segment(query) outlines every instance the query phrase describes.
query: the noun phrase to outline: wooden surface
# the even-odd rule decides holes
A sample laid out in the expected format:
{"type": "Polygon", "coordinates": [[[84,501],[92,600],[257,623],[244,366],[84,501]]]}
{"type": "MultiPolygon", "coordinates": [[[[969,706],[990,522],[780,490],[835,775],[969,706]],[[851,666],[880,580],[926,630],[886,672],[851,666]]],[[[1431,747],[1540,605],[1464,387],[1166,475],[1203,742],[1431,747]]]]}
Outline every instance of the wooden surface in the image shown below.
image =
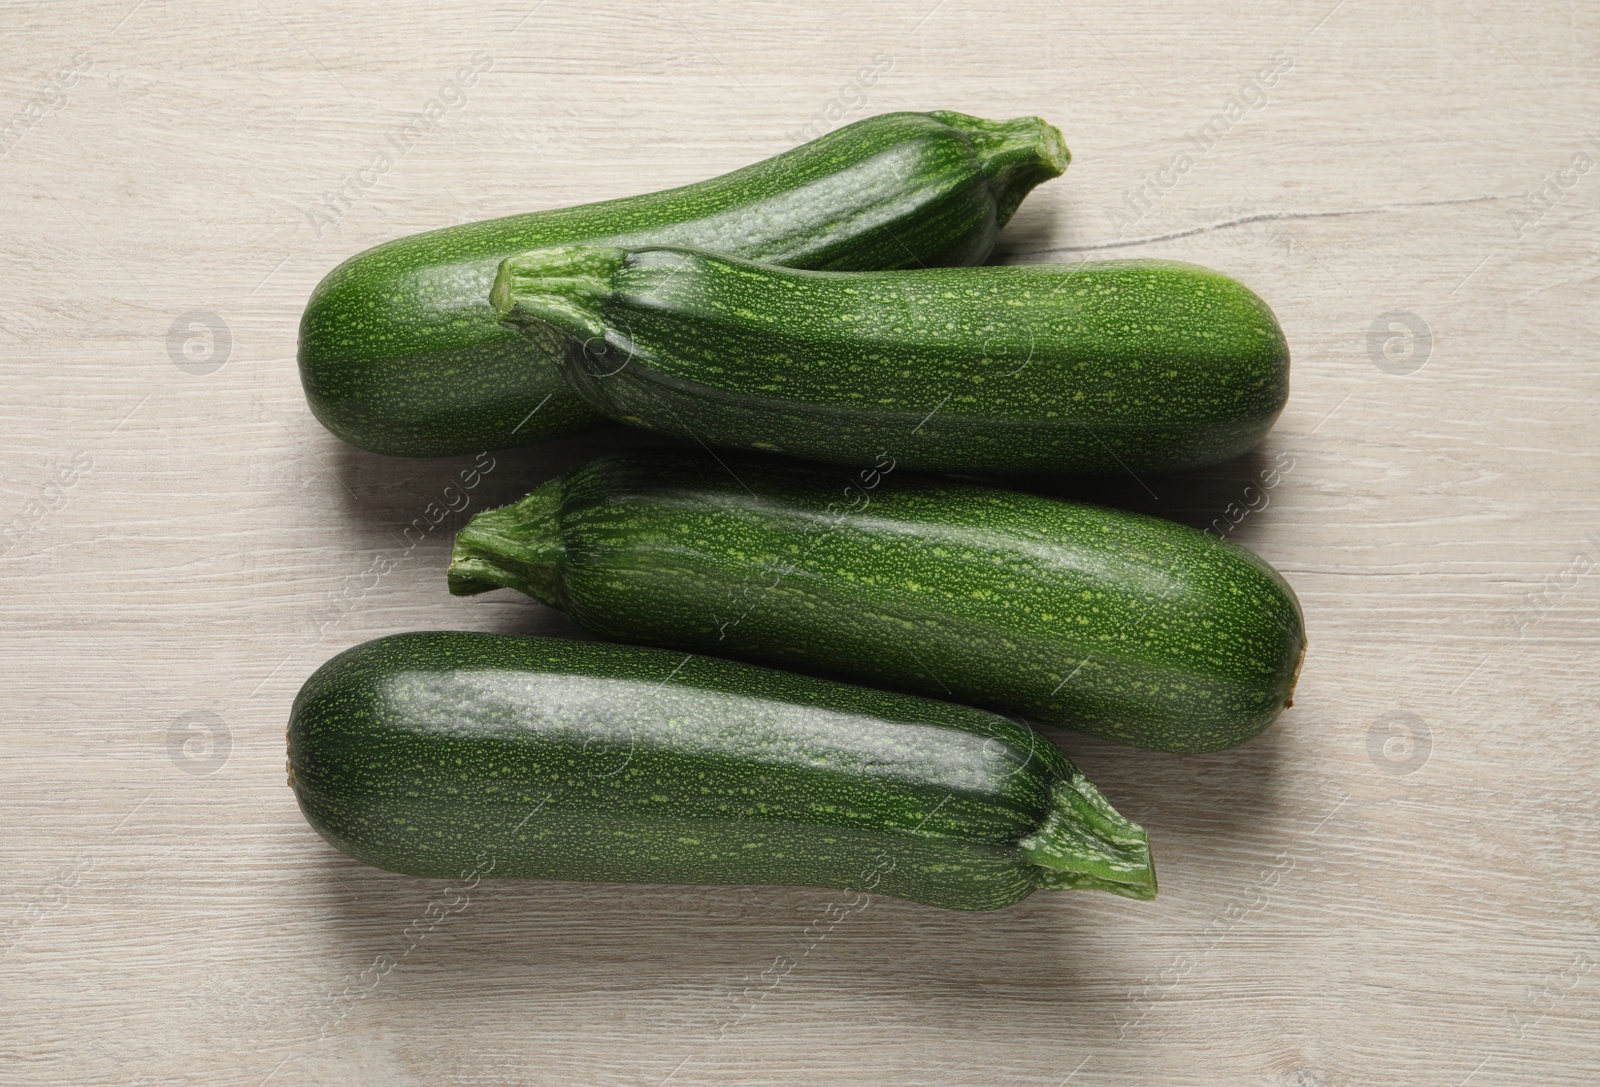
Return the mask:
{"type": "MultiPolygon", "coordinates": [[[[0,344],[0,577],[4,577],[0,1082],[8,1084],[768,1084],[1114,1085],[1577,1084],[1600,1083],[1600,868],[1595,620],[1600,617],[1600,438],[1596,438],[1600,12],[1531,0],[1288,2],[1240,16],[1236,4],[920,3],[813,5],[369,4],[7,3],[0,118],[14,116],[0,161],[0,344]],[[452,600],[442,578],[455,515],[410,549],[400,534],[469,459],[400,462],[342,446],[306,410],[294,367],[297,316],[311,288],[337,262],[371,244],[423,228],[664,187],[743,165],[867,112],[931,108],[1046,117],[1064,129],[1076,162],[1025,204],[998,251],[1011,261],[1160,256],[1205,262],[1254,285],[1279,312],[1295,353],[1293,399],[1263,450],[1198,478],[1123,480],[1080,492],[1202,524],[1255,506],[1231,533],[1281,568],[1303,598],[1312,645],[1295,707],[1255,743],[1211,757],[1156,756],[1056,733],[1122,811],[1148,826],[1162,876],[1158,902],[1042,893],[1004,912],[966,916],[885,900],[819,928],[826,891],[485,883],[438,921],[449,887],[368,870],[336,854],[306,827],[283,780],[283,725],[297,686],[335,651],[382,633],[425,627],[571,632],[561,617],[508,594],[452,600]],[[483,75],[391,168],[333,198],[465,65],[483,75]]],[[[471,508],[498,504],[625,436],[619,431],[498,455],[471,508]]]]}

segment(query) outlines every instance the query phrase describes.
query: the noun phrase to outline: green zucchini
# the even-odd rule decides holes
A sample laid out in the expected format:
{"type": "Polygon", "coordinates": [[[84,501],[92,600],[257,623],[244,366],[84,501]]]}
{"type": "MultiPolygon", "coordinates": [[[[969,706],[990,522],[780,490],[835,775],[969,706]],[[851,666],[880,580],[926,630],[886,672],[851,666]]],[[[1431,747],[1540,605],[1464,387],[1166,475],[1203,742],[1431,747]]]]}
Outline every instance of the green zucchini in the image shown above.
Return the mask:
{"type": "Polygon", "coordinates": [[[1243,548],[1167,520],[932,477],[905,476],[887,456],[859,474],[768,459],[658,449],[602,457],[547,483],[515,505],[480,513],[458,534],[449,574],[450,591],[463,596],[507,585],[561,610],[598,635],[831,672],[1024,715],[1145,748],[1177,752],[1217,751],[1255,737],[1289,704],[1305,645],[1302,613],[1293,591],[1271,567],[1243,548]]]}
{"type": "Polygon", "coordinates": [[[402,873],[439,878],[494,876],[611,882],[804,885],[869,890],[951,909],[991,909],[1011,904],[1037,889],[1094,888],[1138,899],[1154,898],[1156,887],[1145,832],[1122,817],[1050,742],[1022,724],[971,708],[660,649],[465,632],[421,632],[380,638],[342,653],[313,673],[294,702],[288,734],[290,780],[306,818],[333,845],[359,860],[402,873]]]}
{"type": "Polygon", "coordinates": [[[1268,306],[1242,284],[1199,266],[1152,260],[851,273],[793,270],[682,248],[552,247],[506,260],[491,297],[503,321],[543,343],[566,336],[559,362],[570,384],[597,410],[619,421],[676,436],[860,467],[885,449],[904,467],[936,471],[1101,473],[1195,468],[1235,458],[1260,442],[1287,402],[1289,357],[1282,331],[1268,306]]]}
{"type": "Polygon", "coordinates": [[[1070,159],[1059,132],[1034,117],[993,122],[949,112],[889,114],[867,118],[763,162],[696,184],[644,195],[445,228],[392,241],[351,257],[328,275],[313,292],[300,324],[299,369],[312,411],[333,434],[369,451],[406,456],[441,456],[534,442],[583,430],[603,421],[563,384],[542,346],[499,326],[487,300],[497,266],[506,257],[536,247],[594,240],[690,244],[799,267],[857,269],[982,262],[1000,230],[1032,187],[1061,173],[1070,159]]]}

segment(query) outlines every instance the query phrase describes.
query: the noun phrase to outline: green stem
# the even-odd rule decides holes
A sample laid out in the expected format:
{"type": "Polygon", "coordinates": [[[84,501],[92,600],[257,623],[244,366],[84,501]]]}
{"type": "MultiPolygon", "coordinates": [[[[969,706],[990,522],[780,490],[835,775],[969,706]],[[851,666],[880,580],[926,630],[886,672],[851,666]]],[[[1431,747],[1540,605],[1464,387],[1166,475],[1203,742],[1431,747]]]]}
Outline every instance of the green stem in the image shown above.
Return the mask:
{"type": "Polygon", "coordinates": [[[627,251],[613,247],[572,245],[535,250],[505,259],[500,265],[489,297],[500,324],[536,336],[552,328],[581,341],[604,337],[606,329],[598,308],[611,291],[610,278],[622,267],[627,251]]]}
{"type": "Polygon", "coordinates": [[[997,208],[997,226],[1003,226],[1031,190],[1043,182],[1061,175],[1072,159],[1059,130],[1036,117],[1024,117],[1001,121],[991,121],[949,111],[937,111],[933,115],[946,124],[963,132],[971,143],[977,158],[995,193],[997,208]]]}
{"type": "Polygon", "coordinates": [[[1051,890],[1098,889],[1145,901],[1157,897],[1156,878],[1145,831],[1116,812],[1095,787],[1076,768],[1069,765],[1070,774],[1053,784],[1052,806],[1042,828],[1019,844],[1024,854],[1040,869],[1035,874],[1038,887],[1051,890]]]}
{"type": "Polygon", "coordinates": [[[515,504],[475,515],[457,535],[448,574],[448,590],[455,595],[472,595],[503,587],[514,588],[548,605],[565,609],[566,601],[561,575],[566,553],[560,530],[561,481],[557,479],[546,483],[515,504]]]}

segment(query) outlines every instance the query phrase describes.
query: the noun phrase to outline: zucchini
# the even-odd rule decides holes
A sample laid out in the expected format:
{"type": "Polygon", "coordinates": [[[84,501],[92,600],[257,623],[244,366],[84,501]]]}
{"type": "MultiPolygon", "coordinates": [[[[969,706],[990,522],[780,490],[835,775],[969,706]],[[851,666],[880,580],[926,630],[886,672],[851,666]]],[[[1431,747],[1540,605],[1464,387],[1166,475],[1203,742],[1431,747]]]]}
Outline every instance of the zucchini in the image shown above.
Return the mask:
{"type": "Polygon", "coordinates": [[[704,182],[655,193],[450,227],[392,241],[353,256],[330,273],[314,290],[300,324],[299,370],[311,411],[332,433],[368,451],[405,456],[441,456],[534,442],[583,430],[603,421],[563,384],[543,348],[499,326],[486,298],[501,260],[536,247],[593,240],[694,244],[803,268],[877,269],[926,264],[974,264],[986,258],[1000,229],[1033,186],[1062,173],[1070,158],[1058,132],[1035,117],[993,122],[950,112],[885,114],[860,121],[778,156],[704,182]]]}
{"type": "Polygon", "coordinates": [[[1305,645],[1302,614],[1294,592],[1270,566],[1241,547],[1162,519],[937,478],[905,476],[888,457],[860,473],[699,451],[647,450],[604,456],[547,483],[515,505],[477,514],[458,535],[449,572],[449,590],[463,596],[507,585],[561,610],[598,635],[825,671],[1016,713],[1146,748],[1177,752],[1219,751],[1257,735],[1289,704],[1305,645]]]}
{"type": "Polygon", "coordinates": [[[295,700],[288,735],[290,781],[309,824],[337,848],[366,863],[408,874],[442,879],[478,875],[633,883],[786,884],[869,890],[951,909],[992,909],[1013,903],[1037,889],[1095,888],[1139,899],[1154,898],[1156,886],[1145,833],[1119,815],[1056,747],[1024,725],[967,707],[658,649],[466,632],[421,632],[384,637],[347,650],[314,672],[295,700]]]}
{"type": "Polygon", "coordinates": [[[666,247],[621,248],[573,246],[536,251],[505,261],[491,297],[502,320],[546,344],[556,332],[567,338],[557,358],[570,384],[597,410],[619,421],[676,436],[860,467],[885,450],[903,467],[936,471],[1099,473],[1196,468],[1232,459],[1260,442],[1287,400],[1289,357],[1282,331],[1267,304],[1239,283],[1199,266],[1152,260],[851,273],[801,272],[705,252],[666,247]]]}

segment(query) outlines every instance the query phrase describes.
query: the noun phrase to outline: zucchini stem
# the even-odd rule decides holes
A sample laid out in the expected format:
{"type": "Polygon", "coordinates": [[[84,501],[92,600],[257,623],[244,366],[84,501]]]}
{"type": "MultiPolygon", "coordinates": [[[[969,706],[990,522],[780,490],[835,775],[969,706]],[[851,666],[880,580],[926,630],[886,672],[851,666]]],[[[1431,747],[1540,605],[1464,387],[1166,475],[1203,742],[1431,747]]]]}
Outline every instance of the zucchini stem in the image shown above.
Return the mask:
{"type": "Polygon", "coordinates": [[[580,342],[605,338],[606,327],[597,307],[611,292],[610,278],[622,267],[627,253],[614,247],[569,245],[531,251],[502,261],[490,293],[490,302],[501,324],[515,330],[540,334],[551,328],[580,342]]]}
{"type": "Polygon", "coordinates": [[[1072,159],[1059,130],[1037,117],[1021,117],[1003,121],[991,121],[951,111],[936,111],[933,116],[964,133],[971,144],[976,158],[994,193],[997,209],[996,226],[1004,226],[1030,191],[1042,182],[1062,175],[1072,159]]]}
{"type": "Polygon", "coordinates": [[[1158,886],[1145,830],[1120,815],[1078,769],[1069,765],[1070,772],[1053,784],[1051,809],[1041,829],[1018,844],[1023,852],[1038,867],[1035,876],[1038,887],[1049,890],[1097,889],[1140,900],[1155,899],[1158,886]]]}
{"type": "Polygon", "coordinates": [[[548,605],[560,608],[568,607],[560,576],[566,553],[560,530],[561,479],[546,483],[515,504],[475,515],[457,535],[448,572],[448,589],[454,595],[474,595],[502,587],[514,588],[548,605]]]}

